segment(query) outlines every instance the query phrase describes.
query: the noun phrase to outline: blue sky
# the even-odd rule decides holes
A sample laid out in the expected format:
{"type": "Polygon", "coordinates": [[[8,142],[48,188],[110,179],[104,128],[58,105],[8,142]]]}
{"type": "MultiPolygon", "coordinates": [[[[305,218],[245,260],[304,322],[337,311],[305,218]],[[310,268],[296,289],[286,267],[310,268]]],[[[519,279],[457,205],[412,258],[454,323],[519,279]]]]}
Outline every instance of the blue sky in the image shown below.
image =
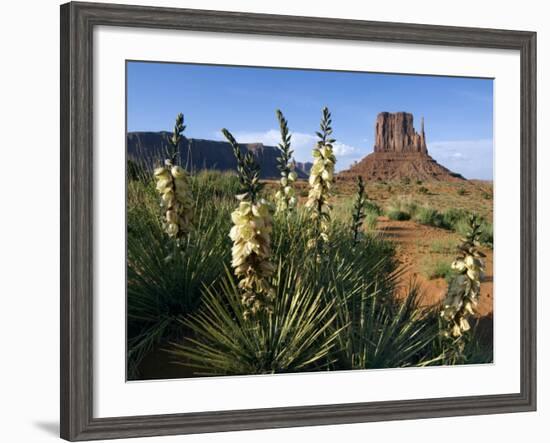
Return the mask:
{"type": "Polygon", "coordinates": [[[279,135],[275,109],[281,109],[287,118],[292,133],[295,156],[298,161],[309,161],[322,108],[327,105],[332,112],[334,133],[336,140],[337,170],[343,169],[373,151],[374,124],[377,113],[403,111],[413,113],[416,127],[419,131],[421,117],[425,117],[425,126],[429,154],[445,166],[469,178],[493,179],[493,81],[488,79],[483,79],[325,71],[135,62],[127,62],[127,116],[128,131],[148,131],[171,130],[177,112],[184,112],[187,127],[185,135],[193,138],[222,139],[220,128],[227,127],[240,142],[261,142],[274,146],[278,141],[279,135]]]}

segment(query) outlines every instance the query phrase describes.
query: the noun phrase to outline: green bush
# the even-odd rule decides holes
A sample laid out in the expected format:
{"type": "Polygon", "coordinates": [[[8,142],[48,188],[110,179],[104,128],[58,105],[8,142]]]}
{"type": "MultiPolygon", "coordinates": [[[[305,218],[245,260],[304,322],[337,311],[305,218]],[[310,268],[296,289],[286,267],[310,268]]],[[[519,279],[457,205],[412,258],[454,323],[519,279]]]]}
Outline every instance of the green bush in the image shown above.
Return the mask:
{"type": "Polygon", "coordinates": [[[392,219],[390,220],[403,221],[410,220],[411,216],[410,214],[404,211],[397,209],[389,209],[387,213],[388,218],[392,219]]]}
{"type": "Polygon", "coordinates": [[[467,210],[451,208],[443,212],[443,216],[444,224],[450,228],[448,229],[454,229],[454,228],[458,222],[467,220],[469,216],[469,212],[467,210]]]}
{"type": "Polygon", "coordinates": [[[394,199],[390,202],[386,210],[386,215],[392,220],[396,220],[400,221],[407,220],[411,219],[416,212],[418,208],[417,204],[411,200],[407,198],[399,197],[401,198],[394,199]]]}
{"type": "Polygon", "coordinates": [[[444,228],[448,228],[448,225],[445,223],[443,215],[436,210],[432,208],[428,207],[419,207],[414,216],[415,221],[421,224],[444,228]]]}

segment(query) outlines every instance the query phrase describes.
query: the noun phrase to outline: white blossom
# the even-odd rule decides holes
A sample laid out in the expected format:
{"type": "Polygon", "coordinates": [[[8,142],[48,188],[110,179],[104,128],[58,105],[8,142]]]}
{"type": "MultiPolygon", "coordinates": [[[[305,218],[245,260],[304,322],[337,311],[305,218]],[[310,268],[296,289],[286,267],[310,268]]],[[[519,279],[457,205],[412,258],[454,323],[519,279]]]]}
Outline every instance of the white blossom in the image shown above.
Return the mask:
{"type": "Polygon", "coordinates": [[[188,232],[191,226],[193,202],[186,171],[181,166],[172,166],[170,160],[165,161],[166,167],[159,167],[154,170],[154,177],[156,181],[156,188],[161,196],[161,205],[164,210],[164,228],[166,233],[171,237],[178,237],[188,232]]]}

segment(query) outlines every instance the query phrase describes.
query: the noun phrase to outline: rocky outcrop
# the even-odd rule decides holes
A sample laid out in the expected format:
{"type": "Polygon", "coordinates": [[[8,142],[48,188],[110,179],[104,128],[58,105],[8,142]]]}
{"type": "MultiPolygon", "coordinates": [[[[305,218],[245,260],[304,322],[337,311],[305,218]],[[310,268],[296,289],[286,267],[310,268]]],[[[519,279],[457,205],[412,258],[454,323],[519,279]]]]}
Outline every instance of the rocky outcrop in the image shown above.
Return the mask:
{"type": "Polygon", "coordinates": [[[410,153],[414,152],[427,153],[427,149],[424,128],[424,122],[422,118],[421,132],[417,133],[414,128],[413,119],[413,114],[402,112],[393,113],[383,112],[378,114],[375,126],[375,137],[374,152],[389,152],[410,153]]]}
{"type": "Polygon", "coordinates": [[[406,178],[414,180],[428,181],[432,180],[441,181],[460,181],[465,180],[462,176],[449,170],[435,161],[428,153],[423,118],[420,132],[415,131],[412,114],[403,112],[393,113],[383,112],[377,115],[375,126],[375,135],[374,152],[367,156],[347,170],[341,172],[337,175],[341,179],[353,178],[360,175],[366,180],[394,181],[406,178]]]}
{"type": "MultiPolygon", "coordinates": [[[[224,171],[236,171],[236,161],[231,147],[229,143],[222,141],[189,138],[183,137],[180,146],[180,160],[182,165],[186,165],[189,170],[196,171],[206,169],[212,169],[224,171]]],[[[162,131],[163,132],[131,132],[127,134],[127,151],[128,159],[139,162],[151,167],[166,157],[166,147],[169,146],[168,139],[171,133],[162,131]]],[[[279,152],[277,147],[263,145],[262,143],[240,144],[242,151],[251,151],[254,155],[261,168],[261,178],[280,178],[280,173],[277,167],[277,159],[279,152]]],[[[296,171],[299,178],[307,178],[307,174],[298,167],[296,171]]]]}

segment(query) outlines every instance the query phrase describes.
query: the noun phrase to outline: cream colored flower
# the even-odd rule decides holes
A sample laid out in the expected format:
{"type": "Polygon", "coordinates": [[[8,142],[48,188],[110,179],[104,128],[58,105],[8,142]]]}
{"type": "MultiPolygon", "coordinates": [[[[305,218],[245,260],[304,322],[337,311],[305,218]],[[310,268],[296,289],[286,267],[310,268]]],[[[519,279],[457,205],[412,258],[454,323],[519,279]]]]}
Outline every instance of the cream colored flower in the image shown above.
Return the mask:
{"type": "Polygon", "coordinates": [[[322,145],[321,141],[313,151],[314,163],[311,169],[309,180],[310,188],[307,201],[305,206],[310,210],[310,217],[314,225],[312,231],[314,241],[307,244],[317,245],[319,241],[326,243],[330,240],[328,232],[330,227],[329,223],[331,208],[328,202],[331,196],[331,192],[332,182],[334,178],[334,166],[336,161],[331,144],[322,145]]]}
{"type": "Polygon", "coordinates": [[[270,312],[274,295],[274,290],[269,281],[274,271],[274,267],[270,261],[271,252],[270,237],[272,229],[270,208],[268,202],[263,199],[255,203],[247,201],[241,201],[238,208],[230,215],[234,225],[230,231],[229,236],[233,242],[232,253],[232,264],[235,273],[239,280],[239,288],[243,290],[242,302],[245,306],[245,316],[248,317],[262,311],[270,312]]]}
{"type": "Polygon", "coordinates": [[[283,213],[294,208],[296,204],[296,199],[293,199],[294,194],[294,190],[292,186],[293,182],[295,181],[296,173],[290,172],[287,177],[287,173],[283,171],[281,174],[281,178],[279,184],[279,188],[275,194],[276,206],[276,213],[283,213]]]}
{"type": "Polygon", "coordinates": [[[161,206],[165,208],[164,221],[164,228],[166,233],[171,237],[178,237],[189,231],[192,219],[193,201],[185,170],[179,166],[171,166],[171,162],[167,160],[166,165],[169,167],[159,167],[154,170],[154,177],[156,181],[156,188],[161,196],[161,206]]]}
{"type": "MultiPolygon", "coordinates": [[[[462,244],[459,248],[459,254],[451,266],[458,274],[450,285],[441,315],[447,322],[446,330],[443,331],[443,335],[457,338],[471,329],[468,317],[475,315],[475,307],[479,297],[481,281],[483,275],[484,265],[482,258],[483,254],[476,249],[476,232],[474,227],[473,232],[463,240],[462,244]]],[[[459,350],[463,344],[457,345],[459,350]]]]}
{"type": "Polygon", "coordinates": [[[451,267],[453,269],[459,271],[459,272],[464,270],[466,267],[466,266],[463,260],[456,260],[452,262],[451,267]]]}

